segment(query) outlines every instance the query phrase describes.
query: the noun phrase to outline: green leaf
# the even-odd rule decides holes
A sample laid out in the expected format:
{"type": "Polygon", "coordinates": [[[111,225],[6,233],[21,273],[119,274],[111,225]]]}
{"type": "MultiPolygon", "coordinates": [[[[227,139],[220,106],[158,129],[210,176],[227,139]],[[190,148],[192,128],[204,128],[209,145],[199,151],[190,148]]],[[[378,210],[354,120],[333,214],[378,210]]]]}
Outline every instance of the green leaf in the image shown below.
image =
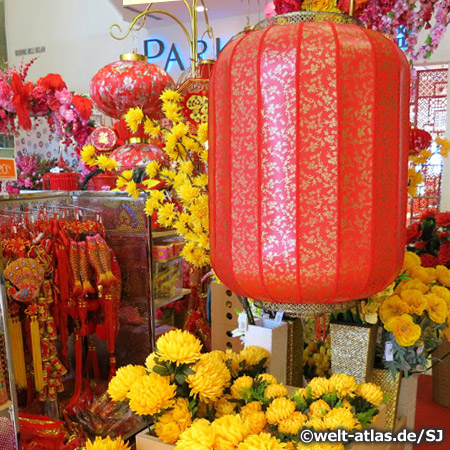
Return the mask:
{"type": "Polygon", "coordinates": [[[162,376],[170,376],[170,372],[169,372],[168,368],[160,365],[156,365],[153,367],[153,371],[158,374],[162,376]]]}
{"type": "Polygon", "coordinates": [[[180,383],[180,385],[185,383],[186,382],[185,377],[183,374],[178,374],[175,376],[175,380],[179,385],[180,383]]]}

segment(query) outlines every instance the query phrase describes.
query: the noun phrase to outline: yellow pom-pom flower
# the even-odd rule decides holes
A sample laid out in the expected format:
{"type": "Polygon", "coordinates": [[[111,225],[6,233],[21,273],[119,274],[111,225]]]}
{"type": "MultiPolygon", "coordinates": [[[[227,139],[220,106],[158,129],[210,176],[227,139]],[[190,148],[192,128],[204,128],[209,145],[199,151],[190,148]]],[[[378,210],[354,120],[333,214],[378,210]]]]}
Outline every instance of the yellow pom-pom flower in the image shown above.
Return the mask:
{"type": "Polygon", "coordinates": [[[336,390],[337,394],[339,398],[343,398],[347,396],[354,397],[357,386],[354,377],[348,375],[346,374],[340,373],[338,374],[334,374],[330,377],[329,382],[329,388],[331,391],[336,390]]]}
{"type": "Polygon", "coordinates": [[[407,347],[415,344],[421,335],[421,328],[419,325],[415,324],[412,318],[409,314],[402,314],[404,315],[394,317],[390,319],[384,325],[386,330],[392,332],[397,343],[402,346],[407,347]]]}
{"type": "Polygon", "coordinates": [[[409,270],[413,268],[421,265],[421,261],[420,257],[416,254],[412,252],[406,252],[405,255],[403,265],[403,270],[409,270]]]}
{"type": "Polygon", "coordinates": [[[270,359],[270,353],[266,349],[256,346],[248,346],[243,349],[240,354],[241,361],[245,360],[247,365],[253,366],[259,364],[265,357],[266,359],[265,368],[268,364],[270,359]]]}
{"type": "Polygon", "coordinates": [[[214,432],[214,450],[234,450],[238,444],[244,440],[249,433],[249,428],[246,422],[238,415],[227,415],[215,420],[212,424],[212,428],[214,432]]]}
{"type": "Polygon", "coordinates": [[[214,432],[209,421],[205,419],[198,419],[188,428],[181,434],[179,439],[176,444],[175,450],[212,450],[214,442],[214,432]]]}
{"type": "Polygon", "coordinates": [[[156,343],[157,351],[162,361],[170,361],[179,364],[188,364],[196,362],[200,357],[202,346],[201,342],[192,334],[187,331],[184,331],[177,329],[168,332],[161,336],[156,343]]]}
{"type": "Polygon", "coordinates": [[[269,406],[266,411],[266,417],[269,424],[277,424],[281,421],[289,417],[295,410],[296,404],[292,401],[284,397],[275,398],[269,406]]]}
{"type": "Polygon", "coordinates": [[[206,122],[199,125],[197,133],[200,143],[204,144],[208,139],[208,125],[206,122]]]}
{"type": "Polygon", "coordinates": [[[264,412],[260,411],[254,411],[244,415],[240,414],[243,418],[247,425],[249,430],[249,434],[258,434],[264,431],[267,424],[267,420],[264,412]]]}
{"type": "Polygon", "coordinates": [[[360,425],[351,411],[345,408],[334,408],[326,414],[323,418],[323,422],[327,429],[332,430],[342,429],[351,430],[356,428],[360,425]]]}
{"type": "Polygon", "coordinates": [[[154,425],[154,429],[157,437],[167,444],[174,444],[178,439],[181,433],[191,425],[192,414],[189,410],[189,403],[187,399],[182,398],[178,398],[172,408],[160,416],[158,418],[154,425]]]}
{"type": "Polygon", "coordinates": [[[126,188],[125,188],[129,195],[130,196],[136,199],[140,198],[139,197],[140,192],[138,187],[135,181],[131,180],[126,184],[126,188]]]}
{"type": "Polygon", "coordinates": [[[263,373],[263,374],[258,375],[257,380],[262,381],[268,382],[269,385],[274,384],[278,384],[278,382],[275,376],[272,375],[267,373],[263,373]]]}
{"type": "Polygon", "coordinates": [[[357,389],[357,395],[363,398],[374,405],[374,406],[378,406],[382,403],[383,399],[383,393],[380,387],[373,383],[367,382],[359,385],[357,389]]]}
{"type": "Polygon", "coordinates": [[[268,433],[261,433],[259,434],[254,434],[249,436],[242,442],[237,446],[237,450],[286,450],[286,445],[268,433]]]}
{"type": "Polygon", "coordinates": [[[320,399],[311,403],[310,407],[309,405],[309,410],[308,415],[310,418],[315,417],[322,417],[330,411],[331,409],[330,405],[328,403],[321,399],[320,399]]]}
{"type": "Polygon", "coordinates": [[[436,268],[436,276],[438,281],[443,285],[450,288],[450,271],[447,267],[440,265],[439,264],[436,268]]]}
{"type": "Polygon", "coordinates": [[[229,384],[231,377],[230,372],[224,362],[219,361],[215,358],[208,358],[208,354],[202,355],[201,359],[193,366],[194,373],[187,376],[187,381],[191,391],[191,395],[198,396],[201,401],[205,402],[218,400],[222,395],[224,390],[229,384]]]}
{"type": "Polygon", "coordinates": [[[152,372],[154,367],[156,364],[155,357],[156,359],[158,355],[154,352],[153,352],[147,356],[145,363],[145,366],[148,372],[152,372]]]}
{"type": "Polygon", "coordinates": [[[155,178],[158,173],[161,167],[159,162],[157,161],[150,161],[146,166],[146,174],[151,178],[155,178]]]}
{"type": "Polygon", "coordinates": [[[448,308],[450,308],[450,290],[447,288],[443,286],[438,286],[436,285],[431,288],[431,293],[432,293],[443,299],[446,303],[448,308]]]}
{"type": "Polygon", "coordinates": [[[315,377],[309,382],[308,387],[311,391],[312,397],[315,399],[319,398],[325,394],[325,393],[329,393],[331,392],[330,387],[329,380],[323,377],[315,377]]]}
{"type": "Polygon", "coordinates": [[[96,165],[96,158],[94,157],[96,152],[95,147],[92,145],[84,145],[80,154],[82,162],[84,162],[86,165],[91,166],[96,165]]]}
{"type": "Polygon", "coordinates": [[[236,414],[236,403],[230,402],[227,398],[223,397],[222,397],[214,403],[215,413],[215,417],[216,419],[226,415],[229,415],[236,414]]]}
{"type": "Polygon", "coordinates": [[[170,89],[167,89],[163,91],[163,92],[160,96],[160,98],[163,103],[170,102],[178,102],[180,101],[182,97],[180,93],[174,90],[170,89]]]}
{"type": "Polygon", "coordinates": [[[303,426],[307,420],[307,416],[298,411],[294,411],[288,418],[281,420],[278,424],[278,431],[282,433],[296,435],[303,426]]]}
{"type": "Polygon", "coordinates": [[[138,379],[131,387],[127,396],[130,400],[129,406],[132,411],[139,415],[155,415],[166,409],[171,408],[175,402],[174,398],[176,393],[176,386],[171,384],[169,377],[163,377],[153,372],[148,375],[145,375],[138,379]]]}
{"type": "Polygon", "coordinates": [[[239,413],[242,417],[244,417],[251,414],[255,412],[261,412],[262,410],[262,403],[258,401],[254,401],[247,404],[242,407],[239,413]]]}
{"type": "Polygon", "coordinates": [[[119,437],[113,440],[108,436],[104,438],[97,436],[94,441],[87,440],[85,450],[128,450],[129,448],[128,444],[123,441],[121,437],[119,437]]]}
{"type": "Polygon", "coordinates": [[[282,384],[272,384],[268,386],[267,386],[264,392],[264,396],[268,398],[269,399],[277,398],[287,396],[288,394],[287,388],[282,384]]]}
{"type": "Polygon", "coordinates": [[[146,374],[145,367],[141,366],[128,365],[118,369],[115,376],[113,377],[109,383],[107,392],[113,401],[125,401],[131,387],[137,380],[146,374]]]}
{"type": "Polygon", "coordinates": [[[130,130],[134,133],[136,133],[138,129],[139,124],[143,123],[144,115],[143,110],[139,107],[135,107],[137,108],[130,108],[126,114],[125,115],[125,120],[130,130]]]}
{"type": "Polygon", "coordinates": [[[244,375],[236,379],[233,383],[230,390],[232,397],[236,399],[240,399],[247,389],[251,388],[253,383],[253,378],[249,376],[244,375]]]}

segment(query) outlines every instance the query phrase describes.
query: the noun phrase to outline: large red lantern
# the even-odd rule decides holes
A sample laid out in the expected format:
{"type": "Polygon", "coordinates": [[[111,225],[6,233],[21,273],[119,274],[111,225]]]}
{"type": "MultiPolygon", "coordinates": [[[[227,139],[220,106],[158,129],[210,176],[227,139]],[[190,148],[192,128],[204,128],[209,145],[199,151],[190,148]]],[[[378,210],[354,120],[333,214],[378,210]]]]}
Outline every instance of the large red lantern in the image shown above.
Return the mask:
{"type": "MultiPolygon", "coordinates": [[[[364,298],[382,290],[394,280],[401,268],[404,254],[407,189],[407,164],[409,137],[409,67],[406,58],[394,42],[379,33],[351,24],[310,22],[277,24],[249,32],[228,44],[221,53],[213,72],[210,89],[210,187],[211,255],[213,267],[221,281],[237,294],[268,302],[297,304],[304,303],[324,304],[364,298]]],[[[276,18],[278,22],[289,22],[294,15],[276,18]]]]}
{"type": "Polygon", "coordinates": [[[147,58],[143,55],[130,53],[121,55],[121,60],[107,65],[98,71],[91,80],[90,89],[91,98],[99,109],[110,117],[121,118],[132,107],[141,107],[147,116],[159,116],[161,109],[160,95],[167,88],[172,88],[174,83],[169,74],[158,66],[147,62],[147,58]]]}
{"type": "Polygon", "coordinates": [[[422,150],[428,149],[431,143],[432,139],[431,134],[424,130],[416,128],[411,127],[410,130],[409,146],[409,150],[411,154],[416,155],[422,150]]]}

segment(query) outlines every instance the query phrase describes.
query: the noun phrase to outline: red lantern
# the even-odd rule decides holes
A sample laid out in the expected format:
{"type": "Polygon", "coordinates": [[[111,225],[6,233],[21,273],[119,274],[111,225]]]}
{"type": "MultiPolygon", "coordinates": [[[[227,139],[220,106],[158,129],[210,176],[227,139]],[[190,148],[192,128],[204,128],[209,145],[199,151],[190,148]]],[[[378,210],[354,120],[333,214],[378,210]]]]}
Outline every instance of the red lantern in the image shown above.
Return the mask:
{"type": "Polygon", "coordinates": [[[107,65],[96,73],[91,81],[90,90],[91,98],[99,109],[107,115],[116,118],[120,118],[132,107],[141,107],[146,115],[155,117],[160,115],[161,103],[159,98],[164,89],[173,87],[173,81],[168,73],[156,65],[148,63],[145,56],[132,53],[121,55],[121,60],[107,65]]]}
{"type": "Polygon", "coordinates": [[[410,131],[409,150],[411,154],[416,155],[422,150],[426,149],[430,146],[432,139],[431,135],[427,131],[420,129],[410,127],[410,131]]]}
{"type": "Polygon", "coordinates": [[[130,170],[136,168],[143,168],[151,161],[157,160],[163,165],[165,164],[166,158],[165,154],[163,150],[155,146],[145,142],[143,142],[138,138],[131,138],[129,142],[113,151],[109,156],[120,163],[120,170],[130,170]]]}
{"type": "Polygon", "coordinates": [[[409,65],[401,50],[389,39],[379,33],[350,24],[305,22],[276,25],[250,32],[228,44],[221,53],[213,72],[210,89],[210,186],[211,256],[214,269],[222,282],[236,293],[266,302],[322,304],[364,298],[382,290],[394,280],[401,268],[404,254],[406,209],[409,87],[409,65]]]}

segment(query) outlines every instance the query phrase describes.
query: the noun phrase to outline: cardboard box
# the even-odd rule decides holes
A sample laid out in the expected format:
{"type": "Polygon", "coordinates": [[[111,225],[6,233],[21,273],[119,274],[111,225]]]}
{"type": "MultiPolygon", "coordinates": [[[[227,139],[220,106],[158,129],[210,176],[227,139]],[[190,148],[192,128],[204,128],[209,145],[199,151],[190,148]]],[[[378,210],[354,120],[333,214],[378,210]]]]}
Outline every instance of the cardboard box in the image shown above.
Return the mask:
{"type": "Polygon", "coordinates": [[[140,433],[136,437],[136,450],[173,450],[176,446],[163,443],[162,441],[155,437],[150,435],[146,429],[140,433]]]}

